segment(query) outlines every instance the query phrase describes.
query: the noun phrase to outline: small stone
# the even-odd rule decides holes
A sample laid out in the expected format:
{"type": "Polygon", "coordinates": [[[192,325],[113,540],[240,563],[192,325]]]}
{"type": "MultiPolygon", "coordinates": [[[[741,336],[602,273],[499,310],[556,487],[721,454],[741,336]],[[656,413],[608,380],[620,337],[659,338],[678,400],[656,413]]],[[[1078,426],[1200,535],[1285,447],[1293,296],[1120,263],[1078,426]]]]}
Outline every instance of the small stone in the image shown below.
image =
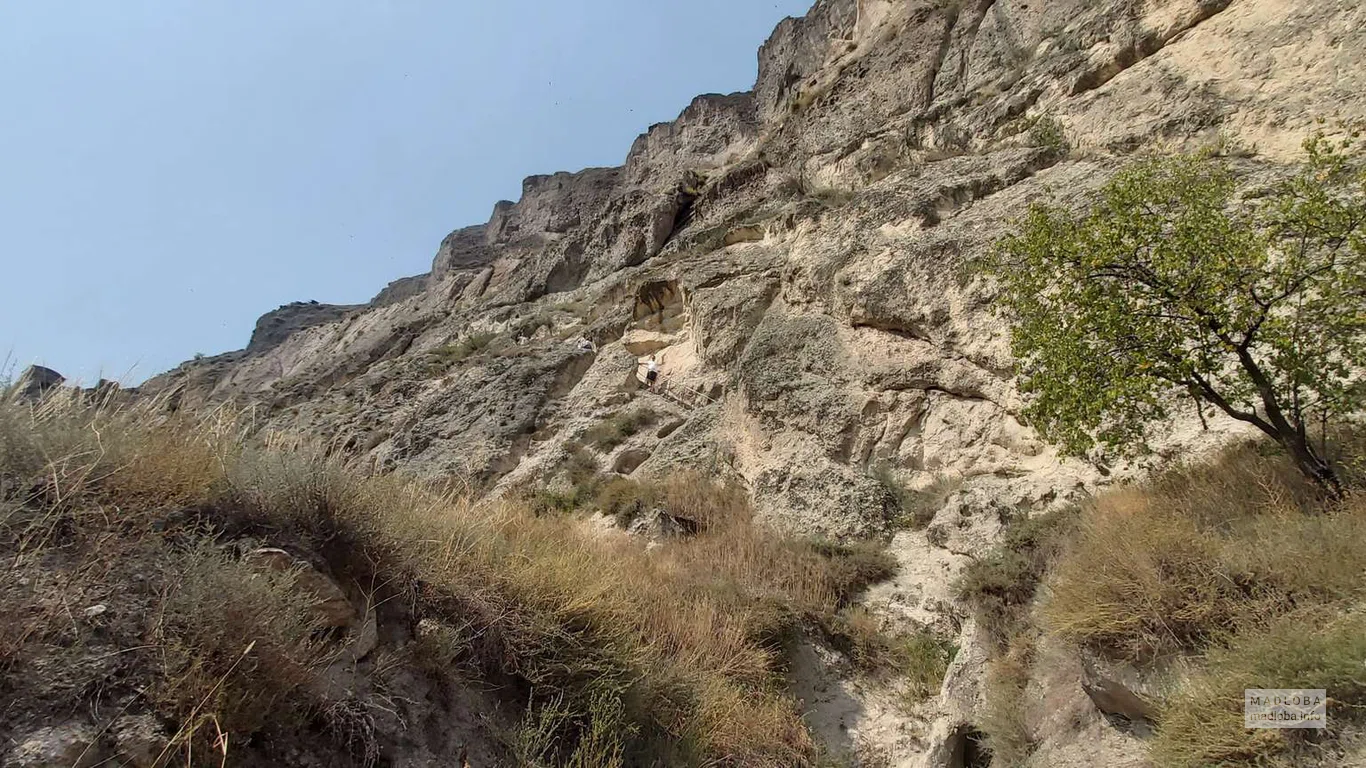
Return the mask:
{"type": "Polygon", "coordinates": [[[366,612],[364,618],[355,625],[353,638],[349,646],[341,653],[339,660],[345,663],[352,664],[368,656],[379,645],[379,637],[376,612],[372,608],[366,612]]]}
{"type": "Polygon", "coordinates": [[[152,768],[164,751],[167,741],[167,736],[156,717],[151,715],[131,715],[118,718],[110,729],[118,751],[118,757],[122,764],[134,768],[152,768]]]}

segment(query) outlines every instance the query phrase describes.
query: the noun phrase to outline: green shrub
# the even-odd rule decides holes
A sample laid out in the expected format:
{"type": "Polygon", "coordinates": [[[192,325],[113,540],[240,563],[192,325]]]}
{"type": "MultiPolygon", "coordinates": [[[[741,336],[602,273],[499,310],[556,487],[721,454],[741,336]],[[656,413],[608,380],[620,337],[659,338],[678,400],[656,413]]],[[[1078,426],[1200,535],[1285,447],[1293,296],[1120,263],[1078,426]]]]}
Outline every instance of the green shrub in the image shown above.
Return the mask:
{"type": "Polygon", "coordinates": [[[960,476],[944,474],[937,475],[929,486],[920,490],[912,490],[897,478],[890,467],[884,464],[877,464],[870,467],[870,474],[884,489],[895,506],[891,521],[894,528],[923,528],[931,522],[934,516],[961,486],[963,481],[960,476]]]}
{"type": "Polygon", "coordinates": [[[524,505],[536,516],[570,513],[583,508],[593,502],[605,479],[599,474],[599,462],[592,452],[578,442],[568,442],[556,470],[564,475],[562,485],[523,488],[512,494],[512,498],[524,505]]]}
{"type": "Polygon", "coordinates": [[[1007,528],[998,547],[985,557],[973,561],[965,568],[954,585],[955,597],[973,606],[988,633],[999,642],[1004,642],[1016,632],[1023,621],[1049,563],[1056,557],[1063,542],[1076,523],[1077,512],[1073,507],[1030,518],[1014,520],[1007,528]]]}
{"type": "Polygon", "coordinates": [[[1200,152],[1212,157],[1250,158],[1256,156],[1258,151],[1255,145],[1247,145],[1237,136],[1222,129],[1206,144],[1200,148],[1200,152]]]}
{"type": "Polygon", "coordinates": [[[929,628],[921,628],[896,638],[893,645],[893,656],[905,682],[904,695],[909,705],[938,694],[949,666],[957,652],[956,646],[938,636],[929,628]]]}
{"type": "Polygon", "coordinates": [[[598,490],[595,500],[598,507],[602,513],[615,519],[619,527],[625,529],[638,517],[660,502],[663,496],[661,490],[654,484],[640,482],[626,478],[614,477],[602,483],[598,490]]]}
{"type": "Polygon", "coordinates": [[[534,515],[539,516],[554,514],[563,514],[575,511],[580,508],[582,501],[578,487],[568,492],[540,488],[521,494],[517,497],[520,502],[526,504],[528,508],[534,515]]]}
{"type": "Polygon", "coordinates": [[[1121,170],[1100,191],[1089,210],[1079,213],[1067,205],[1037,202],[980,263],[999,284],[998,305],[1012,321],[1011,350],[1020,364],[1020,388],[1027,396],[1023,415],[1042,436],[1068,453],[1082,455],[1098,444],[1120,452],[1151,454],[1153,436],[1179,397],[1252,426],[1285,448],[1300,470],[1327,494],[1339,498],[1344,487],[1325,445],[1326,434],[1358,413],[1366,358],[1366,314],[1358,311],[1366,288],[1366,244],[1358,231],[1366,210],[1366,147],[1355,130],[1337,142],[1318,135],[1305,142],[1305,161],[1291,174],[1253,198],[1242,196],[1245,183],[1231,163],[1205,155],[1146,158],[1121,170]]]}
{"type": "Polygon", "coordinates": [[[434,367],[448,368],[490,347],[498,335],[491,332],[478,332],[464,336],[458,341],[435,349],[427,353],[426,359],[434,367]]]}
{"type": "Polygon", "coordinates": [[[1065,130],[1060,122],[1052,116],[1044,115],[1034,120],[1027,131],[1027,141],[1030,146],[1048,149],[1058,157],[1066,157],[1071,151],[1071,146],[1066,136],[1065,130]]]}
{"type": "Polygon", "coordinates": [[[585,714],[566,703],[563,697],[553,698],[538,710],[529,710],[516,734],[513,747],[518,765],[527,768],[621,768],[625,765],[625,744],[634,735],[631,725],[627,720],[620,692],[602,691],[592,696],[587,704],[586,724],[574,722],[585,714]],[[579,729],[583,735],[568,751],[562,741],[562,733],[571,728],[579,729]]]}
{"type": "Polygon", "coordinates": [[[616,414],[594,426],[585,433],[584,438],[587,442],[602,451],[610,451],[645,428],[657,422],[659,417],[657,413],[648,407],[644,407],[625,413],[616,414]]]}

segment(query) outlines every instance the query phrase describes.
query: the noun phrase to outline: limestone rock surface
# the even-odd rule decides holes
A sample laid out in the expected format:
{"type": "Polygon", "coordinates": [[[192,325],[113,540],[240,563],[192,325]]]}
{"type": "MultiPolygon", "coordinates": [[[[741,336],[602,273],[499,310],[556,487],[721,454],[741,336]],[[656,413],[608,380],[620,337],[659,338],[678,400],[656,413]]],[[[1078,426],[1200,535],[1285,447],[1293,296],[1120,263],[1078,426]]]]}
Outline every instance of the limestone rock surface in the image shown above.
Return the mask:
{"type": "MultiPolygon", "coordinates": [[[[648,128],[618,166],[530,177],[519,200],[497,202],[488,221],[457,229],[439,245],[430,273],[396,281],[365,307],[312,307],[271,313],[246,350],[187,363],[142,387],[174,408],[228,400],[255,407],[262,428],[321,436],[355,457],[429,476],[460,478],[483,494],[567,481],[565,467],[594,425],[646,406],[669,428],[644,430],[609,450],[586,448],[599,470],[639,476],[690,467],[745,483],[763,519],[783,529],[841,537],[886,536],[905,567],[893,582],[875,588],[869,602],[890,617],[967,632],[946,586],[970,560],[994,546],[1004,520],[1072,502],[1139,469],[1062,458],[1022,423],[1006,325],[993,310],[993,289],[966,269],[1037,199],[1079,206],[1125,162],[1142,153],[1222,147],[1249,176],[1277,174],[1320,119],[1366,118],[1366,5],[1343,0],[819,0],[804,17],[784,20],[760,51],[757,83],[748,93],[699,96],[676,120],[648,128]],[[955,483],[927,530],[898,530],[896,503],[885,477],[913,490],[955,483]],[[650,355],[661,365],[660,385],[646,391],[640,365],[650,355]]],[[[848,722],[849,733],[897,745],[891,765],[922,765],[931,750],[957,760],[974,742],[979,666],[966,662],[920,725],[848,722]]],[[[1237,430],[1215,419],[1205,432],[1192,416],[1173,425],[1159,449],[1198,451],[1237,430]]]]}

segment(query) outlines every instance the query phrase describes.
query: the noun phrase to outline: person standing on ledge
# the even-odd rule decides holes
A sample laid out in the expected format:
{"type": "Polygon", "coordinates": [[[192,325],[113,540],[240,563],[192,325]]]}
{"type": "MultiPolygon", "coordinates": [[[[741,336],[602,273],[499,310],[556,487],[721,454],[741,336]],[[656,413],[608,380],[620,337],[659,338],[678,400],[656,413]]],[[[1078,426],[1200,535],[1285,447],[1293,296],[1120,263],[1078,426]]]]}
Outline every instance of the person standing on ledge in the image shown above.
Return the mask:
{"type": "Polygon", "coordinates": [[[654,355],[651,355],[646,366],[646,376],[647,388],[653,391],[655,389],[659,374],[660,366],[654,355]]]}

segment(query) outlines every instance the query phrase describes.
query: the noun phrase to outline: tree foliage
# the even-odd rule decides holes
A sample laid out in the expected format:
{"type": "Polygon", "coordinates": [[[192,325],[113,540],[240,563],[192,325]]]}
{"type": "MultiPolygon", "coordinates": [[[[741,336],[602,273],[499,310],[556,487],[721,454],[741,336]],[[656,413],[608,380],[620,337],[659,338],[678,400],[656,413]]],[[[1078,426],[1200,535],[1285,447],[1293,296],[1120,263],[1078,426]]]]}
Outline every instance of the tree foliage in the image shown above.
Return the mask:
{"type": "Polygon", "coordinates": [[[1339,483],[1326,457],[1325,436],[1334,421],[1361,407],[1361,371],[1366,364],[1366,165],[1356,132],[1336,140],[1319,135],[1305,142],[1306,159],[1287,176],[1244,197],[1239,190],[1249,188],[1226,161],[1208,156],[1179,156],[1139,161],[1120,172],[1102,189],[1093,207],[1081,215],[1052,203],[1037,204],[996,247],[984,267],[1001,282],[1003,306],[1014,318],[1012,342],[1029,402],[1024,415],[1044,436],[1072,453],[1085,453],[1097,442],[1119,449],[1145,449],[1152,430],[1164,421],[1175,392],[1257,427],[1286,447],[1304,472],[1336,493],[1339,483]]]}

